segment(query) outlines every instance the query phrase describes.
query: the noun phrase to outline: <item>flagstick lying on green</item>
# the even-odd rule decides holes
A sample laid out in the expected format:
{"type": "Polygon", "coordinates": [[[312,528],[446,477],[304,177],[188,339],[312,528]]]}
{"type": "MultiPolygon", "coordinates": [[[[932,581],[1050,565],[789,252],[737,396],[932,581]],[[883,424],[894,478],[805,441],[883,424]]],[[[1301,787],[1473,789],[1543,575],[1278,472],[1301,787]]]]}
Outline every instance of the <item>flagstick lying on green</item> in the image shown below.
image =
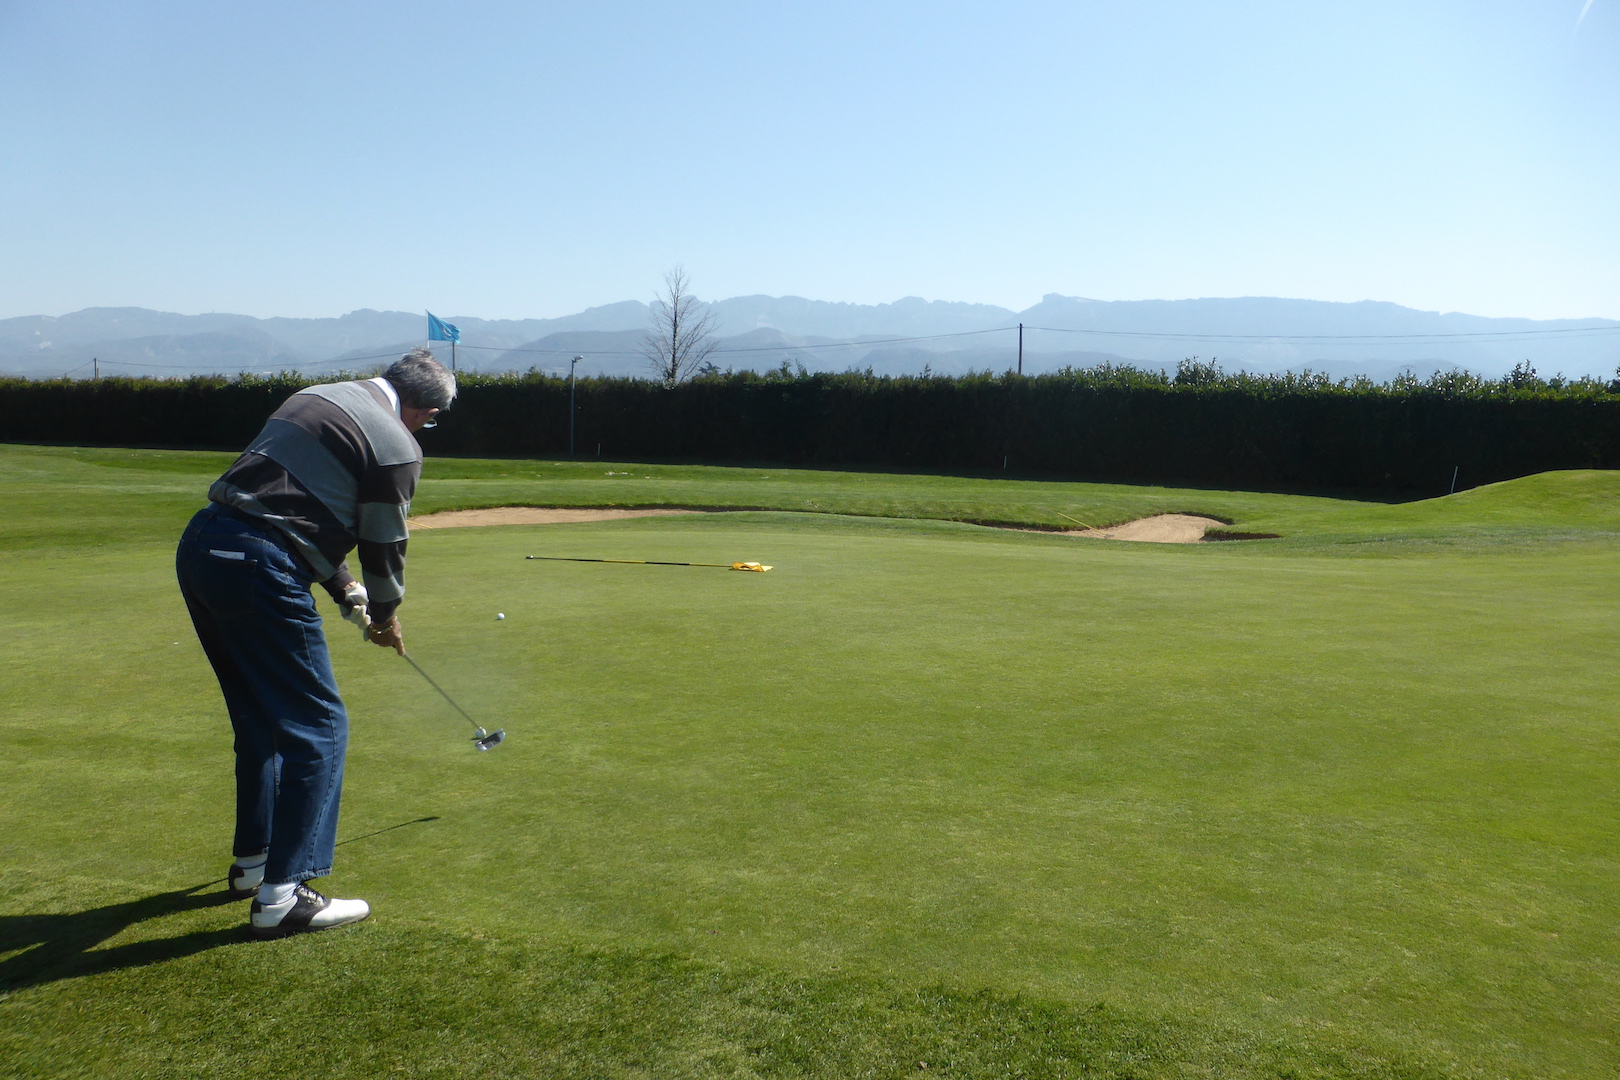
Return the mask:
{"type": "Polygon", "coordinates": [[[1094,527],[1072,516],[1059,511],[1052,511],[1062,517],[1081,525],[1084,529],[1095,531],[1094,527]]]}
{"type": "Polygon", "coordinates": [[[568,561],[644,565],[707,567],[723,568],[741,571],[760,572],[769,572],[774,567],[756,562],[734,562],[729,564],[619,559],[541,556],[527,555],[526,560],[568,561]]]}

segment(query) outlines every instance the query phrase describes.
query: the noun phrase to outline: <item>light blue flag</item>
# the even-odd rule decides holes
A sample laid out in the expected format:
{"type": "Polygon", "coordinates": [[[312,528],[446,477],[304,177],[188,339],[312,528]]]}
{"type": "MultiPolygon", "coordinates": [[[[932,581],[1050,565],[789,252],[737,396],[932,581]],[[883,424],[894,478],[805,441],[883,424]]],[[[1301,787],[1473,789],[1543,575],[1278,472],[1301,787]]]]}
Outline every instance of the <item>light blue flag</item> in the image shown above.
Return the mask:
{"type": "Polygon", "coordinates": [[[460,333],[458,327],[453,324],[444,322],[429,312],[427,316],[428,320],[428,341],[442,341],[459,342],[460,333]]]}

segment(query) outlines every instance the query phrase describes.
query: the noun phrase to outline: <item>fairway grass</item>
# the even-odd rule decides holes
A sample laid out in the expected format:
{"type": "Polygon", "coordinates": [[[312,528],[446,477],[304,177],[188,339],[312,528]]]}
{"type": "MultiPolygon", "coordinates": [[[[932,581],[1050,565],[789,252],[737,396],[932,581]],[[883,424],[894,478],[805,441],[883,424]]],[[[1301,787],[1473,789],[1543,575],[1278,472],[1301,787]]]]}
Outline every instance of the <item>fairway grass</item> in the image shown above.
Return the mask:
{"type": "Polygon", "coordinates": [[[773,511],[417,533],[403,618],[412,655],[481,723],[510,735],[495,753],[472,752],[462,722],[403,662],[327,622],[354,727],[334,894],[366,897],[377,914],[364,926],[272,944],[244,941],[245,905],[218,902],[230,835],[229,726],[172,584],[172,543],[229,455],[0,447],[0,598],[9,646],[0,660],[0,1056],[18,1075],[635,1076],[1599,1077],[1620,1067],[1620,867],[1617,863],[1617,494],[1614,473],[1553,474],[1411,504],[959,478],[509,462],[430,462],[416,510],[524,504],[771,506],[773,511]],[[1085,541],[929,518],[1043,525],[1040,507],[1091,515],[1200,512],[1285,539],[1182,547],[1085,541]],[[775,564],[768,576],[707,569],[524,561],[524,554],[775,564]]]}

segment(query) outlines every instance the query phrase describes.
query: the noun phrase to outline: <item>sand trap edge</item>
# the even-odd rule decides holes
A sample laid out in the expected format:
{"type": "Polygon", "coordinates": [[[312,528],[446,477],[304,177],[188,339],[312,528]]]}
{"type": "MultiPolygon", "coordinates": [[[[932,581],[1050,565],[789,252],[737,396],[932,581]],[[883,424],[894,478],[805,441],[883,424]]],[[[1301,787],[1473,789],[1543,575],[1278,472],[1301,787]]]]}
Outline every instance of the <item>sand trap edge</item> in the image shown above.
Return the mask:
{"type": "Polygon", "coordinates": [[[1218,538],[1209,534],[1213,530],[1224,529],[1229,523],[1205,516],[1185,514],[1158,514],[1103,528],[1056,530],[1030,530],[1086,539],[1098,539],[1148,543],[1192,544],[1210,542],[1218,538]]]}
{"type": "MultiPolygon", "coordinates": [[[[525,506],[446,511],[410,518],[410,527],[426,529],[591,522],[657,516],[689,515],[722,511],[688,508],[652,508],[630,509],[596,508],[556,508],[525,506]]],[[[991,526],[1089,539],[1104,539],[1134,542],[1192,544],[1219,540],[1261,538],[1264,534],[1236,535],[1220,532],[1230,524],[1219,519],[1187,514],[1159,514],[1105,528],[1058,530],[1031,529],[997,524],[991,526]]]]}

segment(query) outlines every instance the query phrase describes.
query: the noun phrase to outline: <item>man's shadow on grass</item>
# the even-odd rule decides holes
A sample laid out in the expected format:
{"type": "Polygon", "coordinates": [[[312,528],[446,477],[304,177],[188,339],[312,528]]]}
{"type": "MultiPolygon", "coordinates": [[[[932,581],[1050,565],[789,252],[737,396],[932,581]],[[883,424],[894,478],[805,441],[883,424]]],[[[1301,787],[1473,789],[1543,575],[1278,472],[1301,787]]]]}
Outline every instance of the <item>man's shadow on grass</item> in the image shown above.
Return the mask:
{"type": "MultiPolygon", "coordinates": [[[[138,924],[170,915],[233,904],[246,905],[247,900],[233,899],[221,888],[227,879],[219,878],[193,886],[75,913],[0,916],[0,956],[16,953],[0,961],[0,993],[8,993],[65,979],[81,977],[179,959],[225,945],[251,940],[245,920],[229,928],[198,931],[173,937],[133,942],[101,950],[97,946],[138,924]]],[[[345,840],[345,844],[417,823],[435,821],[437,817],[425,817],[345,840]]]]}
{"type": "Polygon", "coordinates": [[[0,962],[0,992],[13,992],[42,984],[176,959],[248,938],[244,925],[128,944],[100,950],[95,947],[137,924],[172,914],[244,902],[219,889],[224,878],[191,887],[70,914],[0,916],[0,954],[23,951],[0,962]]]}

